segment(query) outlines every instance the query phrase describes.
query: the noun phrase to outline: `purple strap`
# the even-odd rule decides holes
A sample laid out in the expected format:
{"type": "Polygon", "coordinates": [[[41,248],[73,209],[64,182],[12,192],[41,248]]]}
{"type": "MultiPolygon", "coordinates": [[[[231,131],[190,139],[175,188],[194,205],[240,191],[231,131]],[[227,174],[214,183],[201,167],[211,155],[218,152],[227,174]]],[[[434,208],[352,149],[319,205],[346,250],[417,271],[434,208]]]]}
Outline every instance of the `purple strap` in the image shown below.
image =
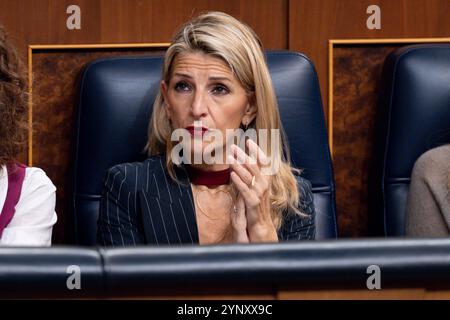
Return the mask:
{"type": "Polygon", "coordinates": [[[15,207],[19,201],[23,182],[25,177],[25,172],[26,166],[22,164],[7,164],[8,184],[8,188],[6,197],[0,217],[0,239],[4,229],[10,222],[14,215],[15,211],[15,207]]]}

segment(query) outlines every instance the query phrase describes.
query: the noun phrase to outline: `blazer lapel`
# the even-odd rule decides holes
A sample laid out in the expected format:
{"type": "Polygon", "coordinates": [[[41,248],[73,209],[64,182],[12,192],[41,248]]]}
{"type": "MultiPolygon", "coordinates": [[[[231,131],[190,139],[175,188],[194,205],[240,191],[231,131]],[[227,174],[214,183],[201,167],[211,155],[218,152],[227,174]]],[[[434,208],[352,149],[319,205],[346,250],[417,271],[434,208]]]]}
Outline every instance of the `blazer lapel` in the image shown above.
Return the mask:
{"type": "Polygon", "coordinates": [[[180,184],[175,183],[170,177],[163,161],[164,157],[155,160],[149,173],[150,182],[148,191],[143,190],[138,193],[145,237],[148,244],[164,245],[191,244],[199,244],[198,231],[192,193],[189,179],[186,169],[182,166],[178,167],[174,166],[177,179],[182,183],[180,184]]]}

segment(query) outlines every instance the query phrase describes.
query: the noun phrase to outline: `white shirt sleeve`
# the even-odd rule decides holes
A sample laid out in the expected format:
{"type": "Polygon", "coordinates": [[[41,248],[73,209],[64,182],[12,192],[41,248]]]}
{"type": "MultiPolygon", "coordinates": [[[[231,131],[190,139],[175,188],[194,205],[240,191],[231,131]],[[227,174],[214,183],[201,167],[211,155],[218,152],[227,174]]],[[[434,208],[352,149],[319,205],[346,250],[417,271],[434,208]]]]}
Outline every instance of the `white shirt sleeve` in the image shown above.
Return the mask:
{"type": "Polygon", "coordinates": [[[51,246],[52,229],[57,220],[55,209],[56,195],[56,188],[51,181],[46,175],[44,171],[38,168],[26,168],[25,178],[23,183],[20,197],[15,209],[15,213],[11,221],[3,231],[3,234],[0,240],[0,245],[21,246],[51,246]]]}

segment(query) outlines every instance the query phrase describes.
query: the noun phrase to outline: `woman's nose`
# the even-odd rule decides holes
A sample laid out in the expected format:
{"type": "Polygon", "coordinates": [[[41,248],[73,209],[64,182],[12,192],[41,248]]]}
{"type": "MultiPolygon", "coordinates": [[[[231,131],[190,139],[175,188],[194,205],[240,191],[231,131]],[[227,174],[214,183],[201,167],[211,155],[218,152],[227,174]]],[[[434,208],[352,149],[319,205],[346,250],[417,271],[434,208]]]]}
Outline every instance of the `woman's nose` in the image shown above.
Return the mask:
{"type": "Polygon", "coordinates": [[[191,108],[192,115],[196,118],[201,118],[207,115],[207,101],[206,92],[203,90],[197,90],[195,93],[191,108]]]}

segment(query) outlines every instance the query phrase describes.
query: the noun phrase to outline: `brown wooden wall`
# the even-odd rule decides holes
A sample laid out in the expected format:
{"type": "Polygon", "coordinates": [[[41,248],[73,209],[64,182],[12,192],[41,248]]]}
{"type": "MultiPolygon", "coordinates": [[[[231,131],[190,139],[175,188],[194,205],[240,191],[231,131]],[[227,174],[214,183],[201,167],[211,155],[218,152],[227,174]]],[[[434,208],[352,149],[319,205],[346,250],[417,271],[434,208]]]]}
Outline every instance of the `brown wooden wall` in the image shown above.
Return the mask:
{"type": "MultiPolygon", "coordinates": [[[[29,45],[44,44],[109,44],[169,42],[172,34],[180,24],[202,11],[211,10],[224,11],[249,24],[258,33],[266,49],[286,49],[303,52],[312,59],[318,72],[325,112],[328,117],[329,87],[329,58],[328,44],[330,39],[381,39],[450,37],[450,1],[446,0],[151,0],[0,0],[0,22],[10,34],[22,57],[26,62],[29,45]],[[375,3],[381,7],[381,30],[367,30],[366,25],[366,7],[375,3]],[[71,3],[81,7],[81,30],[67,30],[66,25],[66,9],[71,3]]],[[[370,134],[363,130],[347,130],[338,124],[348,111],[357,106],[358,97],[349,100],[347,95],[352,93],[346,85],[352,79],[359,79],[364,72],[372,72],[364,98],[375,102],[379,78],[377,74],[385,54],[391,49],[388,45],[377,50],[370,46],[354,48],[350,45],[337,48],[335,54],[336,71],[333,75],[336,85],[332,98],[334,102],[334,122],[329,124],[334,130],[335,153],[338,206],[338,220],[340,233],[345,236],[363,236],[367,234],[367,217],[364,164],[370,156],[367,147],[370,143],[370,134]],[[351,136],[363,135],[355,152],[358,172],[350,172],[345,161],[346,154],[353,150],[348,143],[351,136]],[[365,59],[365,63],[352,64],[351,74],[342,61],[346,57],[353,59],[365,59]],[[367,51],[375,59],[367,59],[367,51]],[[359,191],[356,195],[353,186],[359,191]]],[[[67,242],[70,226],[62,211],[56,230],[55,243],[67,242]]],[[[48,149],[45,143],[32,146],[37,156],[56,151],[48,149]]],[[[370,103],[364,107],[363,114],[371,116],[376,106],[370,103]]],[[[62,150],[68,150],[63,137],[59,137],[62,150]]],[[[56,181],[63,181],[64,176],[50,177],[56,181]]],[[[55,92],[47,90],[50,101],[55,92]]],[[[73,108],[69,108],[65,118],[73,113],[73,108]]],[[[38,166],[46,163],[34,161],[33,165],[38,166]]],[[[43,56],[33,62],[45,61],[43,56]]],[[[27,162],[25,153],[20,160],[27,162]]],[[[45,95],[38,98],[45,100],[45,95]]]]}

